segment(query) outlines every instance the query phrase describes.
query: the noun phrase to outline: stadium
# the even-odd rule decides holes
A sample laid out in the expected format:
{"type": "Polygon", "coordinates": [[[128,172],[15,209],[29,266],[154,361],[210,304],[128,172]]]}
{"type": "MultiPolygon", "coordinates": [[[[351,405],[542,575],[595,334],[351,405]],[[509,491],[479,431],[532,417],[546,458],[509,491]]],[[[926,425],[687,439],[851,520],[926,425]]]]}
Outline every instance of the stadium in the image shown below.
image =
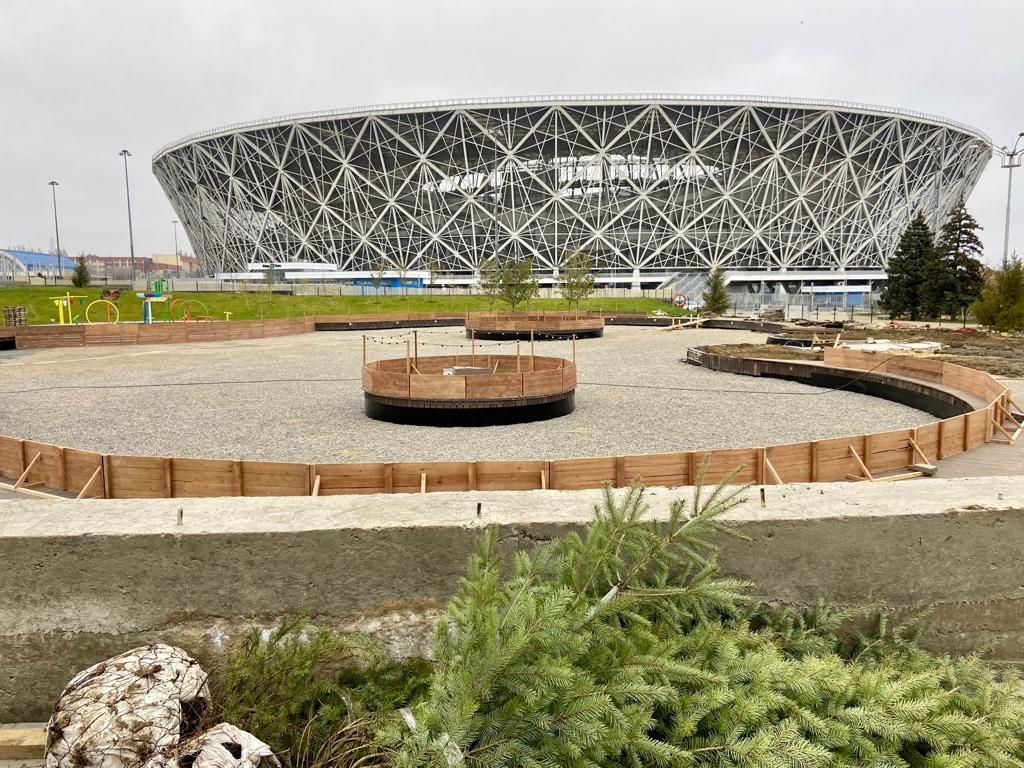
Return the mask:
{"type": "Polygon", "coordinates": [[[482,261],[532,257],[542,283],[555,282],[564,253],[581,248],[593,255],[602,287],[652,288],[674,286],[694,290],[713,265],[725,270],[732,290],[796,292],[808,285],[877,284],[907,222],[919,211],[937,228],[959,197],[969,195],[991,155],[991,141],[979,130],[944,118],[896,109],[842,102],[738,96],[594,95],[412,103],[297,115],[234,125],[189,136],[164,147],[153,157],[153,170],[187,231],[205,275],[240,276],[272,263],[293,278],[342,281],[389,276],[454,285],[475,283],[482,261]]]}

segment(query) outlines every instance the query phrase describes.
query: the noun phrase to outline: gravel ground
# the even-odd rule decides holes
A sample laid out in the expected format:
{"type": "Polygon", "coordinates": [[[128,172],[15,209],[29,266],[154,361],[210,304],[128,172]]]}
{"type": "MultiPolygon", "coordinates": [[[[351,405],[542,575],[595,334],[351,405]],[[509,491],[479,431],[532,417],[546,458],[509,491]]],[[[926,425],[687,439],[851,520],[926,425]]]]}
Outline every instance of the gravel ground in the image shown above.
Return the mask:
{"type": "MultiPolygon", "coordinates": [[[[320,333],[274,339],[187,345],[61,349],[0,352],[0,433],[110,453],[284,460],[305,462],[538,459],[766,445],[909,427],[932,420],[928,414],[883,400],[842,391],[832,392],[795,383],[712,372],[682,363],[687,345],[763,342],[763,334],[709,329],[670,332],[651,328],[611,327],[601,339],[577,341],[579,377],[576,412],[560,419],[521,425],[468,428],[407,427],[374,421],[364,417],[359,373],[362,341],[359,332],[320,333]]],[[[467,344],[460,328],[419,331],[421,355],[451,353],[428,344],[467,344]]],[[[370,346],[372,358],[402,356],[408,332],[373,332],[397,344],[370,346]]],[[[571,355],[569,342],[539,342],[538,354],[571,355]]],[[[514,351],[514,343],[490,351],[514,351]]]]}

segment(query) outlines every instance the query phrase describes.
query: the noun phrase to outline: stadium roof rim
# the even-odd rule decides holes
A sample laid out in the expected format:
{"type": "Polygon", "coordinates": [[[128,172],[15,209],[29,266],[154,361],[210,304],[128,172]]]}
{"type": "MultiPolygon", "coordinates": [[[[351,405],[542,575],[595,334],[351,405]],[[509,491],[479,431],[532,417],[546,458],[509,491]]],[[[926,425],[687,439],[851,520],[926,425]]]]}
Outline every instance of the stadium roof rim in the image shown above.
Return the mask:
{"type": "Polygon", "coordinates": [[[294,123],[387,114],[424,112],[447,108],[490,108],[501,107],[546,106],[554,104],[644,104],[653,103],[680,104],[716,104],[738,106],[814,107],[909,118],[933,123],[972,134],[992,146],[990,137],[975,127],[940,116],[910,110],[832,99],[790,98],[753,95],[640,93],[636,94],[579,94],[486,98],[467,98],[357,106],[339,110],[326,110],[291,114],[236,123],[192,134],[164,145],[153,156],[153,163],[168,152],[201,140],[252,129],[277,127],[294,123]]]}

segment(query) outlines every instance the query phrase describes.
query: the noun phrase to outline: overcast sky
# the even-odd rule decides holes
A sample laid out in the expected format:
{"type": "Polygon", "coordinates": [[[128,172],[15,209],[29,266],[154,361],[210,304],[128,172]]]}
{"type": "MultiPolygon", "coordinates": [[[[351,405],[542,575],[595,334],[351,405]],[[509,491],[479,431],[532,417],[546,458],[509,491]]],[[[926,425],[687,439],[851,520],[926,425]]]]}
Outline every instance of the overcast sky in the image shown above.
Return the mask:
{"type": "MultiPolygon", "coordinates": [[[[136,255],[173,252],[172,209],[151,172],[151,156],[162,145],[190,133],[230,123],[288,113],[409,100],[517,95],[623,92],[729,93],[843,99],[930,112],[977,126],[1001,146],[1024,130],[1024,54],[1020,40],[1024,7],[1020,0],[923,0],[772,2],[597,0],[283,0],[244,2],[237,0],[0,0],[0,246],[22,244],[48,249],[54,236],[49,180],[57,180],[62,248],[71,253],[128,254],[128,237],[121,147],[129,148],[136,255]]],[[[994,159],[968,202],[983,227],[988,262],[1001,259],[1007,174],[994,159]]],[[[1018,194],[1013,207],[1011,244],[1024,254],[1024,173],[1018,173],[1018,194]]]]}

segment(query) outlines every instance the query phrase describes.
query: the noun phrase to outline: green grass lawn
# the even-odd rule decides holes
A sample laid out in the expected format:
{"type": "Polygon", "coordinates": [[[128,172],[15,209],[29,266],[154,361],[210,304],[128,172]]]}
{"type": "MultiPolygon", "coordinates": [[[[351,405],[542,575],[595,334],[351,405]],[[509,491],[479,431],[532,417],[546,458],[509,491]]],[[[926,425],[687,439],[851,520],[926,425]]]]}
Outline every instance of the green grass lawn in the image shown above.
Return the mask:
{"type": "MultiPolygon", "coordinates": [[[[482,296],[411,295],[365,296],[343,296],[339,297],[275,295],[271,297],[264,292],[195,292],[173,291],[174,298],[200,301],[207,309],[206,314],[215,319],[225,319],[225,312],[231,312],[231,320],[346,314],[461,312],[468,310],[486,310],[492,308],[489,300],[482,296]]],[[[71,295],[81,294],[85,296],[81,304],[74,304],[75,313],[84,322],[87,304],[100,297],[102,287],[79,289],[60,287],[0,287],[0,306],[26,306],[29,324],[49,324],[57,321],[57,308],[50,299],[70,291],[71,295]]],[[[672,315],[686,315],[686,311],[675,310],[665,301],[640,297],[587,299],[581,303],[581,309],[616,311],[644,311],[661,310],[672,315]]],[[[142,300],[133,293],[125,291],[118,302],[121,321],[141,321],[142,300]]],[[[560,299],[535,299],[529,305],[530,309],[569,310],[568,303],[560,299]]],[[[90,317],[94,322],[105,320],[106,314],[102,306],[93,307],[90,317]]],[[[166,320],[166,308],[158,306],[154,313],[157,320],[166,320]]],[[[202,312],[197,306],[194,315],[202,312]]],[[[499,304],[496,308],[507,309],[499,304]]]]}

